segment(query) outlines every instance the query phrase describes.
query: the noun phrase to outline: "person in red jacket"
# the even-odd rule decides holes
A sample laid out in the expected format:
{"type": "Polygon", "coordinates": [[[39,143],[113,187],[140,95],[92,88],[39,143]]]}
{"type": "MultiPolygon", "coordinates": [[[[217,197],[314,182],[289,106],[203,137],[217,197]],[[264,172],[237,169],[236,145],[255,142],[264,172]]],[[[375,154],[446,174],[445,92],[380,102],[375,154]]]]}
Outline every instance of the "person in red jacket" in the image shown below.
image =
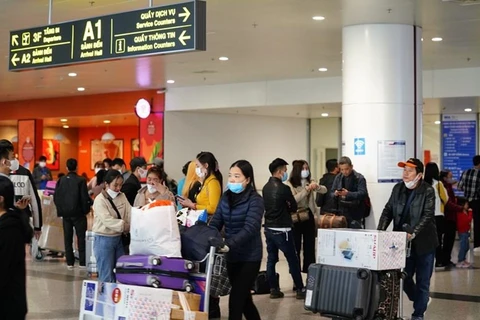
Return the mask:
{"type": "Polygon", "coordinates": [[[460,242],[460,248],[458,256],[458,263],[455,265],[459,268],[469,268],[473,266],[466,261],[466,256],[470,246],[469,241],[471,227],[472,217],[472,210],[470,209],[466,211],[459,212],[457,216],[457,225],[460,242]]]}
{"type": "Polygon", "coordinates": [[[445,231],[443,249],[443,256],[444,260],[442,263],[445,267],[450,268],[456,265],[451,261],[451,256],[455,240],[456,233],[457,227],[456,223],[457,219],[457,214],[464,211],[468,210],[468,202],[463,206],[458,204],[458,200],[454,193],[453,188],[454,183],[452,172],[448,170],[444,170],[440,172],[440,179],[444,186],[447,191],[448,197],[448,201],[445,206],[444,214],[445,218],[445,231]]]}

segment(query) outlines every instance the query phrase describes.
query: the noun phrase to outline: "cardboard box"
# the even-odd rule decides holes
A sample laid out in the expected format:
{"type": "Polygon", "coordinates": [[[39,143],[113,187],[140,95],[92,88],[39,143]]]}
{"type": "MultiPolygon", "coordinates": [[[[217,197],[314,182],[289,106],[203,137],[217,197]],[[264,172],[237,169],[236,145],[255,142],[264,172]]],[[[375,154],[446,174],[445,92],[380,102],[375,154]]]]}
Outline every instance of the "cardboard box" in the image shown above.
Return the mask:
{"type": "MultiPolygon", "coordinates": [[[[184,292],[187,302],[191,311],[199,311],[200,309],[200,304],[201,296],[198,294],[192,293],[188,293],[184,292]]],[[[180,307],[181,309],[181,305],[178,292],[177,291],[173,291],[172,304],[180,307]]]]}
{"type": "Polygon", "coordinates": [[[170,319],[177,320],[182,320],[186,319],[195,320],[208,320],[208,313],[204,312],[192,311],[188,313],[188,315],[187,316],[183,310],[172,309],[170,319]]]}
{"type": "Polygon", "coordinates": [[[400,269],[405,267],[406,259],[406,232],[396,232],[350,229],[319,229],[317,240],[317,263],[329,265],[359,268],[364,268],[372,270],[385,270],[400,269]]]}

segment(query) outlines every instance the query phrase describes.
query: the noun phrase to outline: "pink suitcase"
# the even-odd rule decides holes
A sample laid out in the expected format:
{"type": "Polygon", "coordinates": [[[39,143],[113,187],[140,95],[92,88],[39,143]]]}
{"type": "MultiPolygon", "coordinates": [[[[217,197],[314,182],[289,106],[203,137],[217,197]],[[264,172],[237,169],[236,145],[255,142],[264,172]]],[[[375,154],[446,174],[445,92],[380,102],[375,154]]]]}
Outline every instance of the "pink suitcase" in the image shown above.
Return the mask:
{"type": "Polygon", "coordinates": [[[155,256],[141,255],[127,255],[120,257],[116,265],[116,279],[121,283],[130,285],[149,286],[157,288],[162,288],[187,291],[188,292],[192,291],[193,287],[189,280],[189,271],[195,268],[194,262],[180,258],[171,258],[155,256]]]}

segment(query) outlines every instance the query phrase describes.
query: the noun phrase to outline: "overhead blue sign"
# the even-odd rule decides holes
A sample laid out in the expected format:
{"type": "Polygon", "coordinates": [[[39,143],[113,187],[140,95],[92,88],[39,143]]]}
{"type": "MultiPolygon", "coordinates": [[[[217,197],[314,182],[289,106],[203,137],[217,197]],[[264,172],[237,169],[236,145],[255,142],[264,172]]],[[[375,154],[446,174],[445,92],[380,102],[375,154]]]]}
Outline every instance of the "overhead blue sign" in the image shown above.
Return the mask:
{"type": "Polygon", "coordinates": [[[354,155],[358,156],[365,155],[366,153],[365,148],[366,150],[365,144],[366,146],[365,138],[354,138],[354,155]]]}
{"type": "Polygon", "coordinates": [[[451,171],[455,180],[459,180],[463,171],[467,170],[473,166],[472,159],[477,153],[477,124],[476,115],[472,114],[473,115],[443,115],[442,120],[441,132],[442,150],[442,167],[451,171]]]}

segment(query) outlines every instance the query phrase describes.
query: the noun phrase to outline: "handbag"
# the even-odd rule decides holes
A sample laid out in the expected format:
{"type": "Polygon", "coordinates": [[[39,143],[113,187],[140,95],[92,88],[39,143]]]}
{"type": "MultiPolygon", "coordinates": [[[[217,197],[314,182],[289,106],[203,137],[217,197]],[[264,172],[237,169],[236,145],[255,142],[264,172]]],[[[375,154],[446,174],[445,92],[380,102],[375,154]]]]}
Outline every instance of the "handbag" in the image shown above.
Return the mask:
{"type": "Polygon", "coordinates": [[[341,216],[330,213],[326,213],[320,216],[319,224],[319,228],[323,229],[340,228],[347,228],[348,224],[346,219],[345,216],[341,216]]]}
{"type": "MultiPolygon", "coordinates": [[[[130,245],[131,239],[130,233],[123,233],[122,232],[121,239],[123,246],[128,246],[130,245]]],[[[112,207],[115,211],[117,215],[118,219],[122,220],[122,218],[119,212],[112,199],[107,195],[106,197],[107,199],[110,203],[112,207]]]]}
{"type": "Polygon", "coordinates": [[[308,208],[304,208],[298,210],[294,213],[291,214],[292,218],[292,222],[294,223],[306,221],[310,219],[309,210],[308,208]]]}

